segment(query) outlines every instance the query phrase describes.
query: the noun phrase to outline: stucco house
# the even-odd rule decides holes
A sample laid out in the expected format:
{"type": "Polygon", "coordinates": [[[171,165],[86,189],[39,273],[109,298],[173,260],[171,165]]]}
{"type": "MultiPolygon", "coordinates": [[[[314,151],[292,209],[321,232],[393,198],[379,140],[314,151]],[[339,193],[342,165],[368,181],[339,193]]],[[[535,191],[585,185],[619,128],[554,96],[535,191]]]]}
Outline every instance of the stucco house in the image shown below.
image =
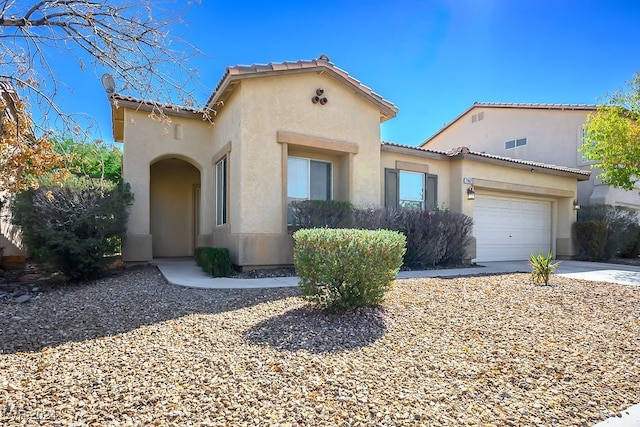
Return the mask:
{"type": "MultiPolygon", "coordinates": [[[[507,103],[482,103],[476,102],[433,135],[423,142],[422,148],[445,149],[454,143],[463,144],[475,151],[484,152],[506,157],[516,158],[586,170],[591,170],[592,162],[585,159],[579,150],[583,143],[583,127],[589,114],[596,111],[596,105],[570,104],[529,104],[507,103]]],[[[604,184],[597,178],[599,172],[595,168],[590,179],[578,183],[578,201],[581,205],[604,204],[627,206],[636,209],[640,209],[639,189],[632,191],[627,191],[604,184]]]]}
{"type": "Polygon", "coordinates": [[[288,205],[291,200],[310,199],[348,200],[359,206],[396,206],[410,204],[426,209],[444,207],[474,217],[474,241],[469,250],[469,258],[477,261],[526,259],[530,253],[551,251],[558,257],[572,257],[571,225],[575,220],[574,202],[577,197],[577,182],[589,180],[590,171],[529,161],[525,161],[468,150],[465,139],[453,141],[445,150],[406,146],[380,141],[380,123],[395,118],[398,108],[323,57],[312,60],[228,67],[205,106],[217,111],[214,125],[203,119],[202,111],[167,106],[166,113],[173,119],[168,128],[149,118],[150,104],[120,95],[111,95],[114,139],[124,144],[123,174],[135,193],[123,255],[125,262],[147,262],[159,257],[193,256],[195,246],[229,247],[233,262],[244,269],[292,264],[293,241],[288,230],[288,205]]]}

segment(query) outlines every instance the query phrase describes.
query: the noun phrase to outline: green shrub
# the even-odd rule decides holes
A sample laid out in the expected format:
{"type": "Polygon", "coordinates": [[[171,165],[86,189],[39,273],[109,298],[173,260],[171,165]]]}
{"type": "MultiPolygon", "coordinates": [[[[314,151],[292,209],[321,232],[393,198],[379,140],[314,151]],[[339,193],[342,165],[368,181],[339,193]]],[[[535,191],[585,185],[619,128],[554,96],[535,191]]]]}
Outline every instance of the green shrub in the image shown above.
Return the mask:
{"type": "Polygon", "coordinates": [[[403,261],[404,265],[412,269],[429,268],[439,265],[457,265],[462,263],[465,256],[465,251],[470,238],[473,222],[471,218],[461,213],[453,213],[447,210],[425,211],[417,209],[355,208],[350,202],[340,201],[319,201],[314,200],[293,202],[290,207],[294,229],[304,229],[321,227],[366,229],[370,230],[385,229],[401,232],[407,239],[406,251],[403,261]]]}
{"type": "Polygon", "coordinates": [[[354,206],[348,201],[326,200],[304,200],[290,203],[290,212],[291,216],[290,221],[294,229],[323,227],[334,228],[351,228],[353,223],[353,218],[354,206]]]}
{"type": "Polygon", "coordinates": [[[558,267],[559,263],[552,262],[552,254],[549,252],[546,257],[541,254],[530,254],[529,264],[532,269],[532,279],[534,283],[544,283],[544,285],[548,285],[549,283],[550,276],[553,272],[558,267]]]}
{"type": "Polygon", "coordinates": [[[602,261],[604,256],[608,233],[606,224],[602,221],[585,221],[574,223],[574,235],[576,240],[577,252],[578,258],[590,261],[602,261]]]}
{"type": "Polygon", "coordinates": [[[295,242],[294,251],[294,260],[296,272],[299,277],[303,297],[321,309],[332,311],[339,311],[379,304],[385,297],[393,282],[402,263],[402,257],[405,251],[406,239],[401,233],[385,230],[368,230],[316,228],[299,230],[293,236],[295,242]]]}
{"type": "Polygon", "coordinates": [[[72,176],[64,182],[62,186],[52,186],[44,185],[37,189],[25,191],[14,198],[12,207],[14,224],[21,227],[24,240],[36,261],[50,265],[54,269],[62,272],[74,280],[97,277],[104,267],[105,256],[119,252],[125,233],[129,206],[133,200],[128,184],[116,184],[112,182],[72,176]]]}
{"type": "Polygon", "coordinates": [[[233,268],[230,256],[229,249],[225,248],[199,247],[195,251],[195,259],[197,264],[207,273],[214,277],[229,277],[233,272],[233,268]]]}
{"type": "Polygon", "coordinates": [[[629,243],[625,246],[621,248],[620,252],[620,256],[626,258],[637,258],[640,254],[640,227],[636,227],[635,234],[635,239],[633,239],[634,234],[634,230],[632,229],[629,230],[629,243]]]}
{"type": "Polygon", "coordinates": [[[601,221],[605,223],[608,235],[603,255],[601,260],[606,260],[616,255],[633,257],[637,240],[639,229],[639,222],[637,212],[633,209],[622,206],[600,205],[584,206],[578,213],[578,222],[591,221],[601,221]]]}
{"type": "Polygon", "coordinates": [[[371,209],[357,209],[354,214],[354,223],[356,228],[371,229],[387,229],[401,232],[407,239],[407,249],[403,261],[405,266],[414,269],[427,268],[439,265],[452,265],[461,264],[465,256],[465,250],[470,238],[473,222],[471,218],[461,213],[453,213],[447,210],[427,211],[416,209],[401,209],[369,208],[371,209]]]}

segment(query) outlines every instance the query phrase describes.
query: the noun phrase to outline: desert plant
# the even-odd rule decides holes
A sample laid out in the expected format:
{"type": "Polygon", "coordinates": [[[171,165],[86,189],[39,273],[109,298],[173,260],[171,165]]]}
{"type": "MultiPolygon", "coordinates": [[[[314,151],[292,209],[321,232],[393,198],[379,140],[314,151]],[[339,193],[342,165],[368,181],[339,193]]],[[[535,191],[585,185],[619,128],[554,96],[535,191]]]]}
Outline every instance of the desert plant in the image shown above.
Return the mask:
{"type": "Polygon", "coordinates": [[[576,222],[573,226],[576,244],[578,258],[590,261],[599,261],[603,260],[608,233],[606,224],[602,221],[585,221],[583,222],[576,222]]]}
{"type": "Polygon", "coordinates": [[[529,263],[532,269],[532,279],[535,284],[542,283],[546,286],[549,284],[549,280],[551,275],[559,265],[559,262],[552,262],[552,255],[550,252],[544,257],[541,253],[535,254],[530,254],[529,263]]]}
{"type": "Polygon", "coordinates": [[[296,272],[300,279],[300,288],[304,298],[320,309],[334,312],[375,305],[383,301],[394,280],[401,265],[407,239],[401,233],[385,230],[369,230],[317,228],[298,230],[293,236],[295,242],[294,251],[294,260],[296,272]]]}
{"type": "Polygon", "coordinates": [[[13,223],[21,227],[24,239],[36,261],[48,264],[53,268],[63,272],[72,279],[88,279],[99,275],[104,265],[106,255],[111,255],[118,251],[125,233],[128,214],[128,206],[134,201],[128,185],[71,176],[60,186],[50,186],[44,185],[37,189],[31,189],[20,194],[13,200],[13,223]]]}
{"type": "Polygon", "coordinates": [[[230,256],[229,248],[198,247],[195,251],[195,259],[197,264],[207,273],[214,277],[229,277],[233,272],[233,268],[230,256]]]}

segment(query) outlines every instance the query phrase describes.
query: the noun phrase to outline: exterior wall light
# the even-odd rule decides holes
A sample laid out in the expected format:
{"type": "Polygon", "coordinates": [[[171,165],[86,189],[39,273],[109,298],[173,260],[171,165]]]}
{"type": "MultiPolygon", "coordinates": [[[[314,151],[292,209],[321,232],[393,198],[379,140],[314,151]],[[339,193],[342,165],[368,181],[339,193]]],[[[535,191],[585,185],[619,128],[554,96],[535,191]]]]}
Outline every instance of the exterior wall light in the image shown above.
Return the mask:
{"type": "Polygon", "coordinates": [[[468,200],[474,200],[475,198],[475,191],[473,185],[471,185],[467,190],[467,196],[468,200]]]}
{"type": "Polygon", "coordinates": [[[573,206],[574,210],[579,210],[581,207],[579,203],[578,204],[578,200],[574,200],[573,202],[573,206]]]}

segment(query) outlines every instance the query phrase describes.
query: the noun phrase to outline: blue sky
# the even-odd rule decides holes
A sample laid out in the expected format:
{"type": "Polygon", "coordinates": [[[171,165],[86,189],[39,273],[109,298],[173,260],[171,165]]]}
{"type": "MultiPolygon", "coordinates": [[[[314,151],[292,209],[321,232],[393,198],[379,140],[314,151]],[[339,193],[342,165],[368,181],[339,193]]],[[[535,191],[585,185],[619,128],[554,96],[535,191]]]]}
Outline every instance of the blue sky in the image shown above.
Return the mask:
{"type": "MultiPolygon", "coordinates": [[[[398,116],[382,125],[382,139],[416,146],[475,102],[560,103],[597,103],[610,93],[623,86],[640,68],[640,1],[486,0],[412,0],[370,1],[352,0],[241,2],[203,0],[191,8],[185,19],[186,26],[175,30],[205,53],[196,63],[204,90],[198,98],[204,102],[228,65],[292,61],[315,58],[325,53],[332,62],[399,107],[398,116]]],[[[98,120],[103,140],[112,142],[109,108],[99,81],[102,70],[88,71],[78,77],[70,70],[67,75],[82,95],[70,99],[65,108],[92,115],[98,120]]]]}

